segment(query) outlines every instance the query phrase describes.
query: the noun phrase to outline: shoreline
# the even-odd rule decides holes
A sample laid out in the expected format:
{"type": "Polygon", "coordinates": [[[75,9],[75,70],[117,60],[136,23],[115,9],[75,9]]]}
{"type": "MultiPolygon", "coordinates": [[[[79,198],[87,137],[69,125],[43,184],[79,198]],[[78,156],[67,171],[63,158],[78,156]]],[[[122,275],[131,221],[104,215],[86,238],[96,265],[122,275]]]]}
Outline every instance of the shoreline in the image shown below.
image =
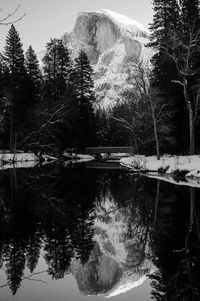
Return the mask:
{"type": "Polygon", "coordinates": [[[135,172],[139,172],[147,176],[170,182],[174,184],[185,185],[189,184],[200,188],[200,155],[188,156],[175,156],[165,155],[160,158],[160,160],[157,160],[156,156],[150,156],[136,155],[131,157],[121,159],[120,164],[127,167],[135,172]],[[179,183],[182,181],[182,184],[179,183]]]}

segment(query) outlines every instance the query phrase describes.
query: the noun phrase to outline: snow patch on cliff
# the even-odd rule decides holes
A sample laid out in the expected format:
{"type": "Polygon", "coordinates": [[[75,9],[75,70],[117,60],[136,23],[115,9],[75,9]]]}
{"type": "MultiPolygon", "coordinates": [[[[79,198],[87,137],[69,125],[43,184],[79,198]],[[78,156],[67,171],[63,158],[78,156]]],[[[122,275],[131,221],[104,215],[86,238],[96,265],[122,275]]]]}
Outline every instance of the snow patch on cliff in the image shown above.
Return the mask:
{"type": "Polygon", "coordinates": [[[142,277],[137,281],[132,282],[132,281],[128,280],[130,281],[124,282],[124,281],[118,285],[116,289],[111,292],[108,296],[105,297],[108,298],[114,297],[120,294],[125,293],[129,291],[138,286],[139,286],[144,283],[144,282],[147,278],[148,277],[144,276],[142,277]]]}
{"type": "Polygon", "coordinates": [[[110,17],[122,27],[129,31],[136,36],[149,36],[149,33],[147,29],[145,29],[143,25],[137,21],[126,16],[112,11],[107,9],[102,9],[102,12],[109,16],[110,17]]]}

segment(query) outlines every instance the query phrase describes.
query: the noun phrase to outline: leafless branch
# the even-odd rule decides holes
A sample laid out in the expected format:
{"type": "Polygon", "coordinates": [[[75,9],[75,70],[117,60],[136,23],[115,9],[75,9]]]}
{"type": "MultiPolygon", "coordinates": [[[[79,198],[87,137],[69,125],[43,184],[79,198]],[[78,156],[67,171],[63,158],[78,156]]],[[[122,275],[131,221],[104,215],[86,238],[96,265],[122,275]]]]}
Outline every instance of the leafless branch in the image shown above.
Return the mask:
{"type": "MultiPolygon", "coordinates": [[[[20,4],[16,9],[6,15],[4,18],[0,19],[0,25],[8,25],[13,24],[21,20],[25,17],[26,13],[25,13],[18,18],[12,21],[9,21],[9,19],[17,13],[21,6],[20,4]]],[[[0,12],[4,11],[3,10],[1,7],[0,12]]]]}
{"type": "MultiPolygon", "coordinates": [[[[46,284],[47,282],[40,279],[36,279],[32,278],[31,277],[42,274],[47,272],[47,270],[45,270],[43,271],[31,274],[27,276],[22,277],[22,280],[29,280],[41,282],[46,284]]],[[[5,284],[0,286],[0,288],[2,288],[10,285],[9,284],[8,282],[6,283],[5,284]]]]}

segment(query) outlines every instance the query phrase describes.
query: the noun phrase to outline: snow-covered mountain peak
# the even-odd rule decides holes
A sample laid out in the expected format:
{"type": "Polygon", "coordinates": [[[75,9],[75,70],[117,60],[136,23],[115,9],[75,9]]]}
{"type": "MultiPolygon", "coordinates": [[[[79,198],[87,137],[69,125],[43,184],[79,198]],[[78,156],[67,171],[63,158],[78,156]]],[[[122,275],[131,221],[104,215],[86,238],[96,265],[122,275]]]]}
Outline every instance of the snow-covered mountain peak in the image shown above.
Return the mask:
{"type": "Polygon", "coordinates": [[[130,78],[130,67],[137,61],[142,61],[145,65],[149,62],[152,55],[152,50],[145,45],[149,43],[149,33],[140,23],[130,18],[104,8],[103,10],[94,12],[83,12],[79,13],[74,27],[71,33],[65,33],[62,37],[64,43],[71,51],[73,58],[77,57],[80,50],[83,50],[87,55],[94,69],[94,82],[95,84],[96,106],[107,108],[112,107],[118,103],[124,101],[123,95],[127,95],[127,89],[132,90],[134,85],[134,84],[130,78]]]}
{"type": "Polygon", "coordinates": [[[108,9],[102,9],[98,11],[93,11],[79,12],[77,20],[85,15],[89,15],[91,16],[93,15],[105,17],[109,19],[121,30],[123,29],[125,33],[126,32],[131,33],[133,36],[138,37],[143,37],[148,38],[149,36],[149,32],[142,24],[135,20],[129,17],[116,12],[112,11],[108,9]]]}
{"type": "Polygon", "coordinates": [[[125,29],[129,31],[135,36],[140,36],[147,37],[149,36],[149,32],[148,31],[142,24],[137,21],[126,16],[115,12],[107,9],[102,9],[102,12],[108,16],[111,17],[113,21],[117,23],[125,29]]]}

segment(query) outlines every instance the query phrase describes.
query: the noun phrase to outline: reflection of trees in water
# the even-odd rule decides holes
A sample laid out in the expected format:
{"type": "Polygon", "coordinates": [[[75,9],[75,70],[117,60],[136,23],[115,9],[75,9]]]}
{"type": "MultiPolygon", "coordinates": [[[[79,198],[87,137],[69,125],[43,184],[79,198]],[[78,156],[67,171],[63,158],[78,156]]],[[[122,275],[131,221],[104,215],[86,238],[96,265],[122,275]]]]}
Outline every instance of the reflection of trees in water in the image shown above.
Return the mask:
{"type": "Polygon", "coordinates": [[[93,245],[92,239],[93,235],[91,209],[92,211],[95,192],[95,179],[94,175],[89,175],[87,171],[73,171],[56,169],[52,171],[46,170],[37,170],[27,171],[19,170],[14,174],[5,172],[0,175],[1,188],[0,193],[0,215],[2,218],[0,221],[0,259],[1,266],[4,261],[4,267],[8,283],[14,295],[24,277],[24,270],[26,265],[32,274],[37,266],[42,245],[44,245],[45,258],[48,268],[48,273],[54,278],[62,278],[68,271],[71,260],[74,254],[84,262],[86,261],[93,245]]]}
{"type": "Polygon", "coordinates": [[[56,279],[63,278],[65,274],[68,270],[70,266],[71,259],[73,255],[73,246],[71,240],[70,235],[67,230],[65,225],[50,224],[45,227],[45,240],[44,238],[45,244],[44,250],[45,252],[45,258],[48,268],[48,273],[53,276],[52,277],[56,279]]]}
{"type": "MultiPolygon", "coordinates": [[[[30,273],[34,273],[39,261],[42,246],[44,250],[44,256],[47,266],[47,272],[55,279],[61,278],[69,272],[71,262],[73,258],[80,259],[83,265],[87,262],[94,244],[93,238],[94,234],[94,204],[99,201],[99,205],[104,198],[110,195],[116,204],[116,208],[120,208],[125,217],[128,212],[129,216],[126,236],[127,244],[127,249],[131,236],[139,236],[135,243],[134,249],[135,255],[140,248],[140,234],[137,229],[136,224],[141,227],[141,220],[138,213],[134,210],[133,195],[136,199],[136,183],[133,176],[112,171],[106,172],[93,171],[82,168],[75,168],[69,169],[55,168],[51,170],[44,168],[45,169],[19,170],[7,172],[2,172],[0,176],[0,215],[2,218],[0,221],[0,234],[1,240],[0,257],[0,262],[7,262],[4,265],[7,275],[8,283],[14,295],[25,275],[24,270],[27,265],[30,273]],[[134,226],[130,227],[134,219],[134,226]]],[[[136,268],[132,262],[132,254],[133,246],[130,246],[129,258],[127,262],[129,269],[136,268]]],[[[142,246],[147,242],[143,241],[142,246]]]]}
{"type": "Polygon", "coordinates": [[[160,269],[150,277],[152,280],[152,296],[157,300],[186,300],[191,301],[196,300],[200,300],[200,289],[199,285],[200,281],[200,237],[199,233],[200,227],[199,221],[200,221],[199,191],[193,188],[175,187],[171,185],[167,185],[162,183],[162,187],[157,206],[157,211],[156,226],[151,236],[152,240],[153,258],[155,265],[160,269]]]}
{"type": "Polygon", "coordinates": [[[26,248],[26,254],[27,266],[30,271],[31,275],[33,273],[37,266],[39,260],[41,247],[42,245],[42,235],[40,227],[37,225],[36,224],[31,235],[31,232],[28,240],[26,248]]]}
{"type": "Polygon", "coordinates": [[[25,246],[22,241],[18,241],[17,239],[14,239],[10,244],[6,246],[5,257],[6,255],[6,266],[5,264],[7,277],[8,284],[13,294],[15,294],[21,283],[22,277],[23,277],[23,273],[25,266],[26,261],[25,256],[25,246]]]}
{"type": "MultiPolygon", "coordinates": [[[[145,261],[151,259],[159,270],[149,277],[152,279],[152,296],[157,300],[198,300],[200,277],[200,237],[199,230],[200,208],[198,202],[200,191],[176,186],[139,177],[117,171],[95,171],[82,168],[63,169],[57,167],[50,171],[47,167],[43,169],[23,170],[1,172],[0,177],[0,268],[5,268],[8,284],[14,295],[25,277],[24,270],[27,266],[30,273],[34,273],[38,264],[42,246],[47,267],[47,272],[55,279],[61,278],[70,271],[72,259],[80,259],[83,265],[88,261],[91,251],[95,249],[93,238],[100,231],[94,224],[98,214],[99,222],[108,225],[113,222],[117,224],[121,218],[126,226],[123,235],[123,241],[127,254],[124,267],[130,274],[141,270],[145,261]],[[149,243],[152,249],[149,253],[149,243]]],[[[110,242],[105,240],[104,248],[105,254],[115,258],[116,256],[114,248],[110,242]]],[[[101,235],[106,235],[101,229],[101,235]]]]}
{"type": "Polygon", "coordinates": [[[111,179],[109,188],[102,193],[99,199],[96,200],[96,205],[95,214],[97,222],[97,227],[96,234],[101,245],[101,248],[105,254],[118,259],[124,272],[126,271],[129,275],[136,274],[141,274],[141,276],[149,272],[152,266],[149,261],[149,230],[147,221],[151,212],[149,211],[150,197],[146,202],[143,193],[144,187],[144,180],[129,174],[125,174],[124,176],[115,174],[111,179]]]}

